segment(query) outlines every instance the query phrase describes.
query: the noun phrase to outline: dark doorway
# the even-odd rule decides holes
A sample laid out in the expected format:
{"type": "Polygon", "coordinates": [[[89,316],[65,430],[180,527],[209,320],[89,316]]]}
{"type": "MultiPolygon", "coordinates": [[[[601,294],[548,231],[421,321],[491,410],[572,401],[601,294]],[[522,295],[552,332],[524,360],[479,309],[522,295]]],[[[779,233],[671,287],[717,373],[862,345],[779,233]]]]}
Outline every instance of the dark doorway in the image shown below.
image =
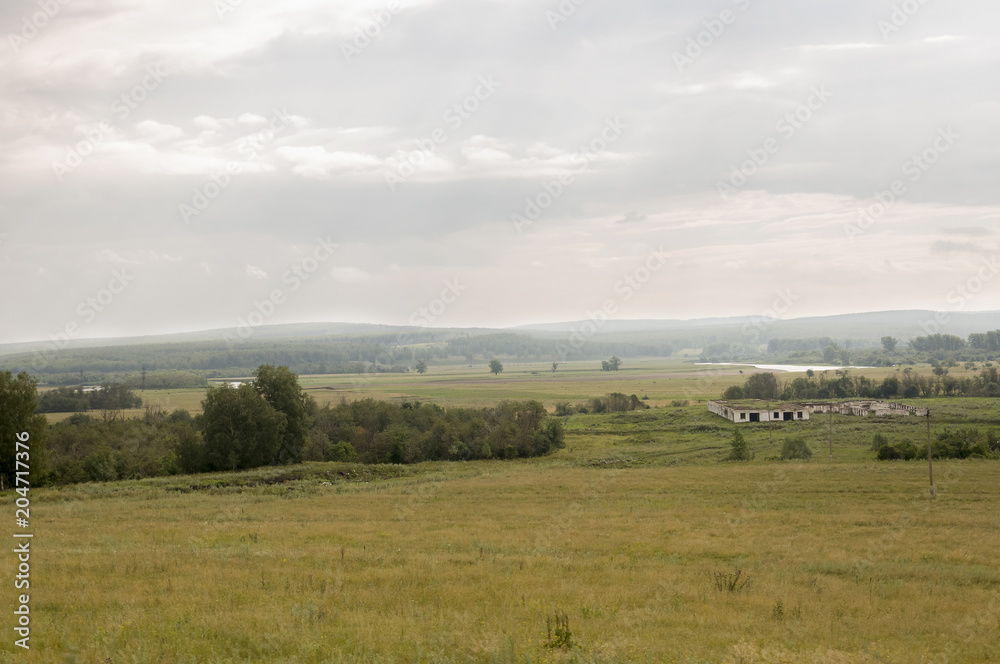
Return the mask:
{"type": "Polygon", "coordinates": [[[793,413],[791,412],[783,412],[783,420],[785,421],[789,421],[793,420],[793,413]]]}
{"type": "Polygon", "coordinates": [[[750,422],[760,422],[760,413],[755,412],[751,412],[750,415],[750,422]]]}

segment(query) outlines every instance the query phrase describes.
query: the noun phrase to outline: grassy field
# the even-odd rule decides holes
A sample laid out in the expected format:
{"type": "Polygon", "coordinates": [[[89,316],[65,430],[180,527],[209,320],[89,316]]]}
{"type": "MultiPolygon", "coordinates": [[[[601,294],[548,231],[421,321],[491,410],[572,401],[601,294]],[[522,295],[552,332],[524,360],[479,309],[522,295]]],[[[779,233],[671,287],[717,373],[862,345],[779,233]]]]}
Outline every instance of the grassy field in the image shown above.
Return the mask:
{"type": "MultiPolygon", "coordinates": [[[[742,383],[751,368],[738,366],[697,365],[691,360],[655,358],[629,358],[624,367],[618,372],[604,372],[597,361],[563,362],[554,373],[549,362],[504,362],[505,371],[497,376],[490,374],[486,364],[453,364],[431,367],[426,374],[343,374],[302,376],[300,383],[321,404],[339,401],[343,397],[351,400],[368,397],[383,399],[419,400],[443,405],[484,406],[506,399],[538,399],[551,410],[560,402],[576,403],[615,391],[647,397],[651,406],[664,406],[675,400],[703,401],[709,398],[718,398],[726,387],[742,383]]],[[[205,389],[149,390],[137,393],[148,403],[157,404],[165,410],[185,409],[194,414],[200,412],[205,389]]],[[[892,368],[851,370],[878,380],[896,373],[892,368]]],[[[70,417],[65,413],[47,414],[50,423],[70,417]]],[[[779,373],[779,381],[792,380],[803,373],[779,373]]],[[[974,375],[957,366],[950,371],[953,376],[974,375]]],[[[929,366],[916,366],[915,371],[930,374],[929,366]]],[[[128,411],[129,416],[141,416],[141,410],[128,411]]]]}
{"type": "MultiPolygon", "coordinates": [[[[928,500],[926,462],[873,462],[869,444],[876,430],[895,440],[926,441],[925,420],[834,417],[833,462],[828,458],[829,420],[743,426],[757,459],[748,463],[723,462],[733,426],[696,405],[605,415],[575,415],[567,419],[567,448],[549,457],[529,460],[370,467],[323,463],[229,474],[177,477],[32,490],[32,651],[16,654],[8,638],[0,661],[74,662],[600,662],[768,664],[1000,662],[1000,463],[980,460],[936,462],[937,501],[928,500]],[[803,434],[816,454],[808,463],[775,461],[784,438],[803,434]],[[567,616],[573,648],[551,647],[548,626],[555,614],[567,616]]],[[[741,378],[732,369],[691,376],[691,365],[650,365],[613,377],[588,368],[509,367],[499,378],[455,369],[451,376],[382,375],[353,386],[350,377],[306,377],[304,385],[338,395],[413,396],[442,403],[480,404],[537,394],[547,406],[617,391],[649,395],[651,404],[710,397],[741,378]]],[[[933,430],[964,424],[988,428],[1000,423],[996,400],[931,400],[933,430]]],[[[3,574],[14,578],[14,555],[3,556],[3,574]]]]}

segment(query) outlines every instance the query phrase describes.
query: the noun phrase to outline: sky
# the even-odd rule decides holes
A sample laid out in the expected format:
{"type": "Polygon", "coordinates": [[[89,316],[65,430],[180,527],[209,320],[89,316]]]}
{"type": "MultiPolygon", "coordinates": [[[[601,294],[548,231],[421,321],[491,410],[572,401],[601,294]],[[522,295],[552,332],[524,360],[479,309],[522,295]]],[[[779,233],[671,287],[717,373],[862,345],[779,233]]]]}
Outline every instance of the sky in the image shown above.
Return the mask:
{"type": "Polygon", "coordinates": [[[0,11],[0,342],[136,335],[313,321],[497,327],[550,321],[768,315],[785,318],[892,309],[1000,310],[997,228],[1000,220],[1000,42],[994,38],[1000,6],[990,0],[683,1],[643,0],[287,0],[6,0],[0,11]]]}

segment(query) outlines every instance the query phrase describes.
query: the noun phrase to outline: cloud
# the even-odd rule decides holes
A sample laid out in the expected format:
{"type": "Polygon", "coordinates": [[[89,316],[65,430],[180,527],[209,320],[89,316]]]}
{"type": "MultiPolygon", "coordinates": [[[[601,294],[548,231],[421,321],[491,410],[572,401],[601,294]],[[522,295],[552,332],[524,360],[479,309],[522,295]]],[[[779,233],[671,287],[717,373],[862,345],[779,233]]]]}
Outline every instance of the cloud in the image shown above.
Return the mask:
{"type": "Polygon", "coordinates": [[[354,284],[361,283],[371,280],[371,275],[361,269],[351,266],[345,267],[336,267],[331,269],[330,274],[334,281],[346,284],[354,284]]]}
{"type": "Polygon", "coordinates": [[[983,250],[983,246],[974,243],[966,242],[936,241],[931,247],[931,252],[942,254],[969,253],[980,254],[983,250]]]}
{"type": "Polygon", "coordinates": [[[293,164],[292,171],[307,178],[325,178],[349,172],[371,171],[381,166],[383,162],[372,155],[353,152],[334,151],[330,152],[321,146],[285,146],[277,149],[277,153],[293,164]]]}
{"type": "MultiPolygon", "coordinates": [[[[670,246],[671,262],[619,309],[620,317],[760,314],[784,287],[802,292],[794,315],[886,308],[947,308],[948,283],[977,265],[975,246],[990,238],[1000,213],[1000,97],[992,84],[1000,51],[991,29],[1000,19],[1000,4],[970,0],[961,12],[927,6],[886,40],[877,29],[889,10],[861,1],[752,3],[681,72],[672,59],[719,14],[695,3],[585,3],[553,32],[536,3],[445,0],[407,2],[350,63],[341,51],[385,4],[383,0],[296,0],[270,5],[240,4],[220,20],[211,4],[125,1],[70,5],[17,51],[0,48],[0,237],[0,281],[20,286],[3,291],[0,342],[51,335],[122,265],[136,272],[136,283],[86,333],[141,333],[231,325],[261,297],[262,279],[278,278],[322,237],[341,245],[342,262],[325,264],[275,315],[274,322],[347,317],[405,324],[415,302],[430,302],[456,274],[469,283],[448,324],[492,325],[585,316],[607,298],[649,247],[670,246]],[[851,243],[844,230],[898,178],[907,190],[851,243]],[[948,125],[963,136],[916,179],[904,168],[948,125]],[[720,198],[717,186],[777,136],[780,144],[727,201],[720,198]],[[188,225],[177,210],[207,188],[214,196],[188,225]],[[170,63],[159,86],[132,96],[156,63],[170,63]],[[821,109],[807,107],[817,85],[834,92],[821,109]],[[474,97],[483,77],[503,83],[485,99],[474,97]],[[511,219],[528,209],[534,218],[521,232],[511,219]],[[616,117],[625,127],[613,142],[603,138],[616,117]],[[59,179],[53,163],[79,163],[59,179]],[[392,190],[386,174],[411,172],[392,190]],[[739,283],[739,298],[717,296],[739,283]]],[[[0,3],[0,17],[15,30],[24,8],[0,3]]],[[[1000,309],[1000,296],[983,290],[974,306],[1000,309]]]]}
{"type": "Polygon", "coordinates": [[[268,279],[268,274],[262,268],[253,265],[247,264],[245,267],[245,273],[257,279],[264,280],[268,279]]]}
{"type": "Polygon", "coordinates": [[[625,213],[623,217],[615,221],[616,224],[635,223],[644,221],[648,218],[647,215],[632,211],[630,211],[625,213]]]}

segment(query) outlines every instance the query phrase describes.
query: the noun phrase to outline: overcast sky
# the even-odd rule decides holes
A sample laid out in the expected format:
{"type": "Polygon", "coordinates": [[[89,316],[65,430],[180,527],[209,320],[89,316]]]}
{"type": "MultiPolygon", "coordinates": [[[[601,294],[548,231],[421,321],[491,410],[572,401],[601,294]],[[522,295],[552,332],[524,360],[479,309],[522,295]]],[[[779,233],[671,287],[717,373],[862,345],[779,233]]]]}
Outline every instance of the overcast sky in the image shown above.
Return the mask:
{"type": "Polygon", "coordinates": [[[4,0],[0,7],[0,342],[43,339],[68,329],[79,338],[233,327],[254,312],[268,323],[343,321],[451,326],[497,326],[586,318],[605,310],[614,318],[684,318],[777,313],[784,317],[909,308],[1000,310],[996,261],[1000,215],[1000,44],[995,35],[1000,6],[992,0],[925,1],[841,0],[832,1],[486,0],[315,1],[205,0],[4,0]]]}

